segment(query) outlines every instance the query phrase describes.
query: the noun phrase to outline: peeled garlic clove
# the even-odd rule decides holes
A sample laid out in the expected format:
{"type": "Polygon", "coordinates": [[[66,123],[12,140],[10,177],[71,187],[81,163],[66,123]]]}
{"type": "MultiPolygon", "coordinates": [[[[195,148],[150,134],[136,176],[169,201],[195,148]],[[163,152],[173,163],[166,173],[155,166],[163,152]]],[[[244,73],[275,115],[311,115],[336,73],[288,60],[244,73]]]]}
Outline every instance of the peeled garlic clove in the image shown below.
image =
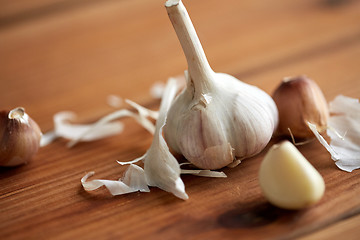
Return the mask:
{"type": "Polygon", "coordinates": [[[289,128],[294,137],[299,138],[305,138],[314,137],[306,122],[309,122],[316,125],[317,129],[321,131],[326,129],[329,116],[329,112],[326,100],[319,86],[311,79],[303,75],[301,76],[289,78],[285,78],[273,93],[273,98],[277,106],[279,113],[279,124],[275,134],[280,135],[290,135],[289,128]]]}
{"type": "Polygon", "coordinates": [[[169,110],[167,123],[164,129],[165,138],[169,146],[175,151],[180,153],[194,165],[203,169],[218,169],[229,165],[236,159],[243,159],[248,158],[260,152],[268,143],[277,124],[278,116],[276,106],[271,97],[257,87],[246,84],[227,74],[221,73],[216,73],[211,69],[186,9],[180,0],[168,0],[165,5],[170,19],[176,32],[188,63],[188,71],[184,72],[187,80],[187,86],[176,99],[169,110]]]}
{"type": "Polygon", "coordinates": [[[294,145],[287,141],[273,145],[265,156],[261,164],[259,174],[259,179],[261,188],[265,196],[272,204],[281,208],[290,209],[300,209],[313,204],[319,201],[323,195],[325,190],[325,184],[323,179],[319,173],[305,158],[297,149],[294,145]]]}
{"type": "Polygon", "coordinates": [[[1,138],[0,155],[0,166],[15,166],[20,165],[29,161],[38,150],[40,143],[41,135],[41,131],[39,127],[35,121],[28,116],[23,108],[19,107],[14,109],[10,111],[0,111],[0,134],[1,138]]]}

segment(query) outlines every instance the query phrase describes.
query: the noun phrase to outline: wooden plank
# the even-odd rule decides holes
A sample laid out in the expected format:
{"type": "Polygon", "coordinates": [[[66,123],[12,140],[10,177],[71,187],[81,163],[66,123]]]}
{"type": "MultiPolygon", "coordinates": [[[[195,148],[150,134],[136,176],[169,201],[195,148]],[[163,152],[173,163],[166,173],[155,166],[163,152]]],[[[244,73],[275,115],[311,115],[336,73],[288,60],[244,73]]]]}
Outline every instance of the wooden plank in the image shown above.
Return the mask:
{"type": "MultiPolygon", "coordinates": [[[[257,171],[263,154],[245,161],[236,169],[225,169],[228,179],[211,179],[188,176],[183,177],[190,199],[185,202],[157,189],[152,189],[150,193],[139,193],[111,198],[105,190],[95,193],[86,193],[81,189],[79,181],[86,171],[95,170],[98,178],[117,179],[125,169],[115,164],[115,159],[125,160],[135,158],[145,152],[151,137],[133,122],[127,121],[127,130],[123,135],[87,144],[82,144],[73,149],[65,149],[64,141],[60,141],[41,150],[32,163],[22,167],[10,170],[1,169],[1,196],[0,207],[2,211],[1,230],[4,237],[18,239],[30,237],[35,239],[44,236],[55,236],[59,239],[100,237],[104,238],[119,237],[139,238],[149,236],[178,239],[181,232],[181,238],[219,238],[231,238],[235,236],[246,236],[250,239],[257,239],[263,237],[293,237],[311,232],[351,215],[358,214],[360,210],[360,200],[358,196],[360,192],[359,171],[345,173],[336,168],[326,151],[316,142],[300,147],[301,151],[322,174],[326,183],[326,193],[320,203],[313,207],[302,211],[284,211],[270,206],[261,195],[257,180],[257,171]],[[45,234],[42,229],[47,229],[45,234]]],[[[350,62],[360,55],[360,41],[358,44],[323,56],[323,60],[308,58],[292,66],[316,69],[332,69],[335,61],[350,62]]],[[[359,69],[345,64],[343,71],[351,75],[359,74],[359,69]]],[[[344,83],[344,93],[351,92],[354,87],[359,91],[359,86],[353,86],[350,81],[344,83]]],[[[334,72],[327,71],[329,78],[334,72]]],[[[263,74],[273,75],[272,71],[263,74]]]]}
{"type": "Polygon", "coordinates": [[[7,0],[0,0],[0,28],[8,28],[34,19],[41,18],[61,12],[65,12],[71,9],[78,8],[82,8],[87,5],[101,2],[100,1],[88,0],[75,0],[71,1],[67,0],[19,0],[15,1],[7,0]]]}
{"type": "Polygon", "coordinates": [[[359,226],[360,220],[360,216],[356,214],[356,216],[339,222],[330,226],[319,231],[304,237],[298,238],[301,240],[308,240],[315,239],[320,240],[325,239],[323,240],[330,239],[340,239],[346,236],[346,239],[351,240],[355,240],[359,238],[360,232],[359,226]]]}
{"type": "MultiPolygon", "coordinates": [[[[96,178],[115,179],[121,177],[124,170],[115,160],[128,160],[143,155],[151,141],[151,136],[131,120],[125,120],[126,131],[121,135],[95,142],[80,144],[72,149],[66,149],[64,139],[42,149],[29,165],[11,169],[0,168],[0,231],[3,239],[115,239],[157,238],[162,239],[234,239],[244,237],[248,239],[271,238],[289,238],[303,236],[336,223],[345,218],[358,215],[360,211],[360,192],[359,171],[345,173],[336,168],[328,153],[316,142],[300,147],[301,151],[322,174],[326,183],[326,195],[316,206],[300,211],[284,211],[269,205],[260,192],[257,177],[258,168],[264,153],[245,161],[235,169],[225,169],[228,179],[212,179],[189,176],[183,177],[190,200],[182,201],[163,191],[153,188],[150,193],[136,193],[112,198],[105,189],[87,194],[81,187],[79,180],[86,172],[94,170],[96,178]]],[[[64,109],[75,110],[83,121],[89,121],[112,110],[105,105],[105,97],[113,92],[151,106],[158,106],[158,102],[149,96],[148,90],[155,81],[180,74],[187,66],[163,7],[163,1],[134,1],[115,1],[110,4],[71,9],[65,13],[49,15],[0,30],[0,108],[8,108],[24,104],[43,129],[52,128],[51,118],[54,113],[64,109]]],[[[203,1],[185,2],[192,17],[214,70],[232,73],[246,81],[259,86],[270,93],[283,76],[305,73],[317,81],[329,100],[340,93],[354,97],[360,96],[360,33],[358,29],[360,3],[356,0],[333,8],[322,1],[280,1],[260,4],[256,1],[230,1],[226,4],[208,0],[206,9],[203,1]]],[[[343,238],[351,237],[351,233],[343,232],[343,238]]]]}

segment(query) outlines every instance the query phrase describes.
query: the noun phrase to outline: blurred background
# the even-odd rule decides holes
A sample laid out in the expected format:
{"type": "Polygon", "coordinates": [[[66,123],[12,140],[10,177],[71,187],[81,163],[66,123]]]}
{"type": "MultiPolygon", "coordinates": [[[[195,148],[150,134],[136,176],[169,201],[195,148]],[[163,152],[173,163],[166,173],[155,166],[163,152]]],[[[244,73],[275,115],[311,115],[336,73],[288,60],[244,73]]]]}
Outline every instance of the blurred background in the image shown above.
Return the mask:
{"type": "MultiPolygon", "coordinates": [[[[187,67],[181,48],[167,15],[163,0],[0,0],[0,109],[8,109],[23,105],[37,120],[42,127],[48,129],[52,127],[52,114],[62,110],[73,110],[86,118],[97,117],[110,110],[106,103],[106,98],[110,93],[132,99],[146,105],[150,98],[149,89],[157,81],[166,81],[167,77],[180,75],[187,67]]],[[[213,0],[188,0],[184,2],[189,12],[211,65],[215,71],[229,73],[248,83],[255,84],[270,94],[283,77],[301,74],[305,74],[317,81],[329,101],[339,93],[344,92],[351,97],[359,97],[359,87],[350,88],[345,84],[355,81],[360,82],[359,60],[360,56],[360,1],[342,0],[296,0],[292,1],[280,0],[269,1],[251,0],[244,1],[232,0],[223,1],[213,0]]]]}

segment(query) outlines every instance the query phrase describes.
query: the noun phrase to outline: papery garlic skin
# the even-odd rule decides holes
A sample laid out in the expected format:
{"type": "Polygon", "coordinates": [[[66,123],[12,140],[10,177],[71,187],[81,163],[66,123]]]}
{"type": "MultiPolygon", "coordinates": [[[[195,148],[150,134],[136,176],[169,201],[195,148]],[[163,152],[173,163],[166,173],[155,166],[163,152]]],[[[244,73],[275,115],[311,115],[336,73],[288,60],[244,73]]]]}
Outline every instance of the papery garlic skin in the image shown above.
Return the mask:
{"type": "Polygon", "coordinates": [[[329,117],[329,112],[326,100],[319,86],[312,80],[304,75],[301,76],[285,78],[273,93],[273,98],[277,106],[279,113],[279,124],[276,130],[276,135],[284,135],[290,136],[289,128],[292,135],[296,138],[305,138],[314,137],[306,122],[309,122],[316,125],[317,129],[320,131],[326,130],[329,117]]]}
{"type": "Polygon", "coordinates": [[[92,191],[104,186],[109,190],[112,195],[120,195],[139,191],[142,192],[148,192],[150,191],[146,183],[145,179],[144,170],[140,167],[134,164],[130,164],[123,178],[118,180],[119,181],[110,180],[96,179],[89,181],[87,179],[95,174],[94,172],[89,172],[81,179],[81,183],[83,187],[86,191],[92,191]]]}
{"type": "Polygon", "coordinates": [[[287,141],[273,145],[266,154],[261,164],[259,174],[259,180],[261,188],[265,196],[272,204],[281,208],[290,209],[300,209],[311,205],[319,201],[323,196],[325,189],[325,184],[323,179],[319,172],[313,167],[297,149],[294,145],[287,141]]]}
{"type": "Polygon", "coordinates": [[[167,120],[168,111],[172,102],[175,97],[177,90],[176,79],[169,79],[164,92],[159,111],[159,116],[156,122],[156,126],[153,141],[150,147],[144,157],[144,168],[145,178],[148,185],[158,187],[168,192],[172,193],[176,196],[185,200],[189,198],[185,191],[185,186],[180,177],[181,171],[179,164],[176,159],[171,153],[162,135],[164,126],[167,120]]]}
{"type": "Polygon", "coordinates": [[[23,164],[29,161],[37,152],[39,148],[41,136],[42,134],[40,129],[36,122],[26,114],[23,108],[16,108],[10,111],[0,111],[0,134],[1,138],[0,153],[0,166],[15,166],[23,164]]]}
{"type": "Polygon", "coordinates": [[[187,12],[181,1],[174,0],[166,2],[167,11],[175,29],[185,54],[188,64],[188,71],[185,75],[187,79],[187,86],[177,98],[169,110],[167,122],[164,131],[166,141],[171,148],[182,155],[189,161],[196,166],[203,169],[219,169],[232,163],[236,158],[243,159],[250,157],[260,152],[268,143],[277,124],[278,116],[276,106],[271,97],[257,87],[246,84],[227,74],[213,72],[208,63],[206,57],[187,12]]]}
{"type": "Polygon", "coordinates": [[[330,138],[330,144],[321,136],[314,124],[308,123],[309,127],[319,141],[327,150],[331,154],[331,158],[334,160],[336,165],[342,170],[349,172],[360,168],[360,104],[359,99],[352,98],[341,95],[338,95],[334,100],[329,103],[329,108],[331,115],[329,119],[329,127],[327,130],[327,134],[330,138]]]}

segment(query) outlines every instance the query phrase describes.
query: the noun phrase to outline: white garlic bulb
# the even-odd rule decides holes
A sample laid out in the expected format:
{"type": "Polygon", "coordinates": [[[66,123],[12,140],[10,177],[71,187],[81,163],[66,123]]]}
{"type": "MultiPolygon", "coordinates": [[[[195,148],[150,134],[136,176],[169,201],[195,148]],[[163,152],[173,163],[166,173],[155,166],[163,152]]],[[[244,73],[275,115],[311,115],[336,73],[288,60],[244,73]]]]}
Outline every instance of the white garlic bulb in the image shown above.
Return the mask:
{"type": "Polygon", "coordinates": [[[169,16],[184,51],[188,64],[188,70],[185,74],[187,81],[187,86],[176,99],[169,112],[164,132],[166,141],[172,149],[181,154],[195,166],[205,169],[218,169],[233,163],[235,159],[244,159],[259,153],[268,143],[278,122],[278,114],[276,106],[271,97],[257,87],[246,84],[227,74],[214,72],[210,67],[189,16],[184,6],[180,0],[168,0],[165,5],[169,16]]]}

